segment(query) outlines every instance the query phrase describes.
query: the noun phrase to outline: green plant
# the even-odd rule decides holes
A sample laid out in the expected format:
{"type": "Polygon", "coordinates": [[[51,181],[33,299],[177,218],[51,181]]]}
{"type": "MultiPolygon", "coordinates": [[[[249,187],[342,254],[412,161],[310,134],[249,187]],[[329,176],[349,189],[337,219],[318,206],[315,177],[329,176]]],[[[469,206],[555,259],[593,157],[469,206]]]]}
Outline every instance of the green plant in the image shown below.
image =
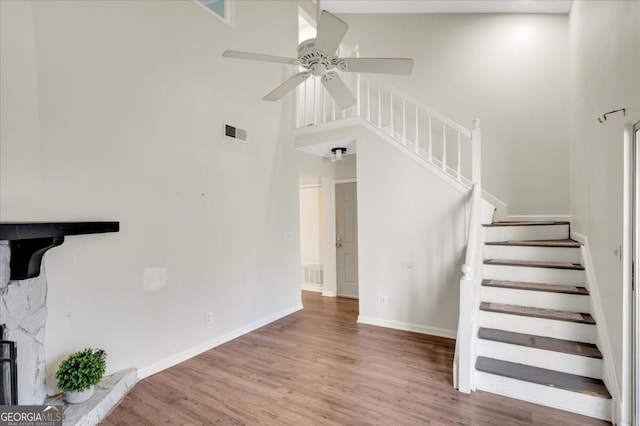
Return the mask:
{"type": "Polygon", "coordinates": [[[61,363],[56,373],[56,377],[58,381],[58,387],[65,392],[79,392],[87,389],[91,386],[96,384],[100,381],[104,374],[106,369],[106,352],[101,349],[85,348],[84,350],[73,353],[61,363]]]}

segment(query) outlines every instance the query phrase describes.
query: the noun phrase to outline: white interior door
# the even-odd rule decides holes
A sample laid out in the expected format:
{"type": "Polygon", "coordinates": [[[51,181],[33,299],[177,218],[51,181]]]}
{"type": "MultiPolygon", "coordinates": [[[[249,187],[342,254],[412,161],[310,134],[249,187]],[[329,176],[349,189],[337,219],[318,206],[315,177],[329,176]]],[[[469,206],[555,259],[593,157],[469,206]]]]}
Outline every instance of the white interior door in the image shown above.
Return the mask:
{"type": "Polygon", "coordinates": [[[358,298],[358,248],[357,225],[357,187],[355,182],[335,184],[336,226],[336,247],[337,295],[344,297],[358,298]]]}

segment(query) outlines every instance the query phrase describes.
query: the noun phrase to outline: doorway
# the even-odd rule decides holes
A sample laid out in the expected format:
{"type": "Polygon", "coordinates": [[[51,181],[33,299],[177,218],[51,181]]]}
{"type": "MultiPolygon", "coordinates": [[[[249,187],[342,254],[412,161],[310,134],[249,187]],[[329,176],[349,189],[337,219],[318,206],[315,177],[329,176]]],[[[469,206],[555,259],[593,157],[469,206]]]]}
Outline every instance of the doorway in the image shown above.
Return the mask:
{"type": "Polygon", "coordinates": [[[358,279],[358,243],[357,220],[357,182],[345,182],[343,183],[336,183],[335,188],[336,234],[336,274],[337,296],[351,298],[359,298],[358,279]]]}

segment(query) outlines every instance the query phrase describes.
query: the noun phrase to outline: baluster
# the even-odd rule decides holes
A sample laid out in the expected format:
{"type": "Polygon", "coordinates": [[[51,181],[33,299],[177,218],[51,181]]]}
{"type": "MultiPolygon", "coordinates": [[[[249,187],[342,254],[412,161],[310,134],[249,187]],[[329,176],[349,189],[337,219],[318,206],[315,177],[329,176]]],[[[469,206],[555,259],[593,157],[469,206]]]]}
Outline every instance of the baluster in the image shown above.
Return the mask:
{"type": "Polygon", "coordinates": [[[442,165],[442,169],[446,174],[447,170],[447,166],[446,149],[446,125],[447,124],[443,123],[443,143],[442,141],[443,149],[442,165]]]}
{"type": "Polygon", "coordinates": [[[390,134],[393,138],[394,136],[394,120],[393,101],[393,94],[392,90],[389,91],[390,95],[390,134]]]}
{"type": "Polygon", "coordinates": [[[415,142],[414,146],[416,154],[420,155],[419,138],[419,123],[418,119],[419,115],[418,116],[419,109],[417,104],[415,107],[415,142]]]}
{"type": "Polygon", "coordinates": [[[371,108],[370,89],[370,81],[371,80],[367,79],[367,103],[368,101],[367,110],[367,121],[371,122],[371,108]]]}
{"type": "Polygon", "coordinates": [[[313,83],[313,124],[315,125],[317,122],[317,116],[316,112],[317,108],[317,94],[316,96],[317,83],[314,78],[313,83]]]}
{"type": "Polygon", "coordinates": [[[381,89],[379,84],[378,86],[378,128],[381,129],[382,129],[382,121],[381,102],[381,89]]]}
{"type": "Polygon", "coordinates": [[[457,180],[460,181],[461,177],[461,138],[460,131],[458,131],[458,135],[457,148],[458,152],[457,153],[457,180]]]}
{"type": "Polygon", "coordinates": [[[327,122],[327,110],[326,106],[327,100],[327,90],[323,87],[325,86],[320,86],[320,93],[322,93],[322,122],[325,123],[327,122]]]}
{"type": "Polygon", "coordinates": [[[335,110],[336,103],[335,105],[335,101],[332,97],[332,121],[335,121],[336,117],[335,110]]]}
{"type": "Polygon", "coordinates": [[[303,120],[303,126],[305,126],[306,128],[307,122],[307,96],[308,78],[304,83],[304,97],[303,120]]]}
{"type": "Polygon", "coordinates": [[[406,145],[406,117],[405,104],[405,100],[403,97],[402,102],[402,141],[403,145],[406,145]]]}
{"type": "Polygon", "coordinates": [[[433,158],[432,153],[432,118],[429,114],[428,125],[429,136],[428,141],[428,157],[430,162],[432,162],[433,158]]]}
{"type": "Polygon", "coordinates": [[[361,113],[361,102],[360,83],[360,73],[357,73],[356,77],[356,81],[357,89],[356,87],[357,97],[357,108],[356,114],[359,118],[360,117],[361,113]]]}

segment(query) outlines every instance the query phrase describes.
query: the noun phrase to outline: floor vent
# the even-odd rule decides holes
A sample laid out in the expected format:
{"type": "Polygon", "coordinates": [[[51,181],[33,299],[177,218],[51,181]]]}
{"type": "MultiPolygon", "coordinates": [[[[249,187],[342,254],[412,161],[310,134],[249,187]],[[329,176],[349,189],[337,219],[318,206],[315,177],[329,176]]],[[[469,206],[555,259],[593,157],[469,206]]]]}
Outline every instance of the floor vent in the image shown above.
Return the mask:
{"type": "Polygon", "coordinates": [[[234,140],[238,140],[246,142],[247,140],[247,135],[246,130],[238,128],[234,126],[225,123],[224,136],[227,138],[234,140]]]}

